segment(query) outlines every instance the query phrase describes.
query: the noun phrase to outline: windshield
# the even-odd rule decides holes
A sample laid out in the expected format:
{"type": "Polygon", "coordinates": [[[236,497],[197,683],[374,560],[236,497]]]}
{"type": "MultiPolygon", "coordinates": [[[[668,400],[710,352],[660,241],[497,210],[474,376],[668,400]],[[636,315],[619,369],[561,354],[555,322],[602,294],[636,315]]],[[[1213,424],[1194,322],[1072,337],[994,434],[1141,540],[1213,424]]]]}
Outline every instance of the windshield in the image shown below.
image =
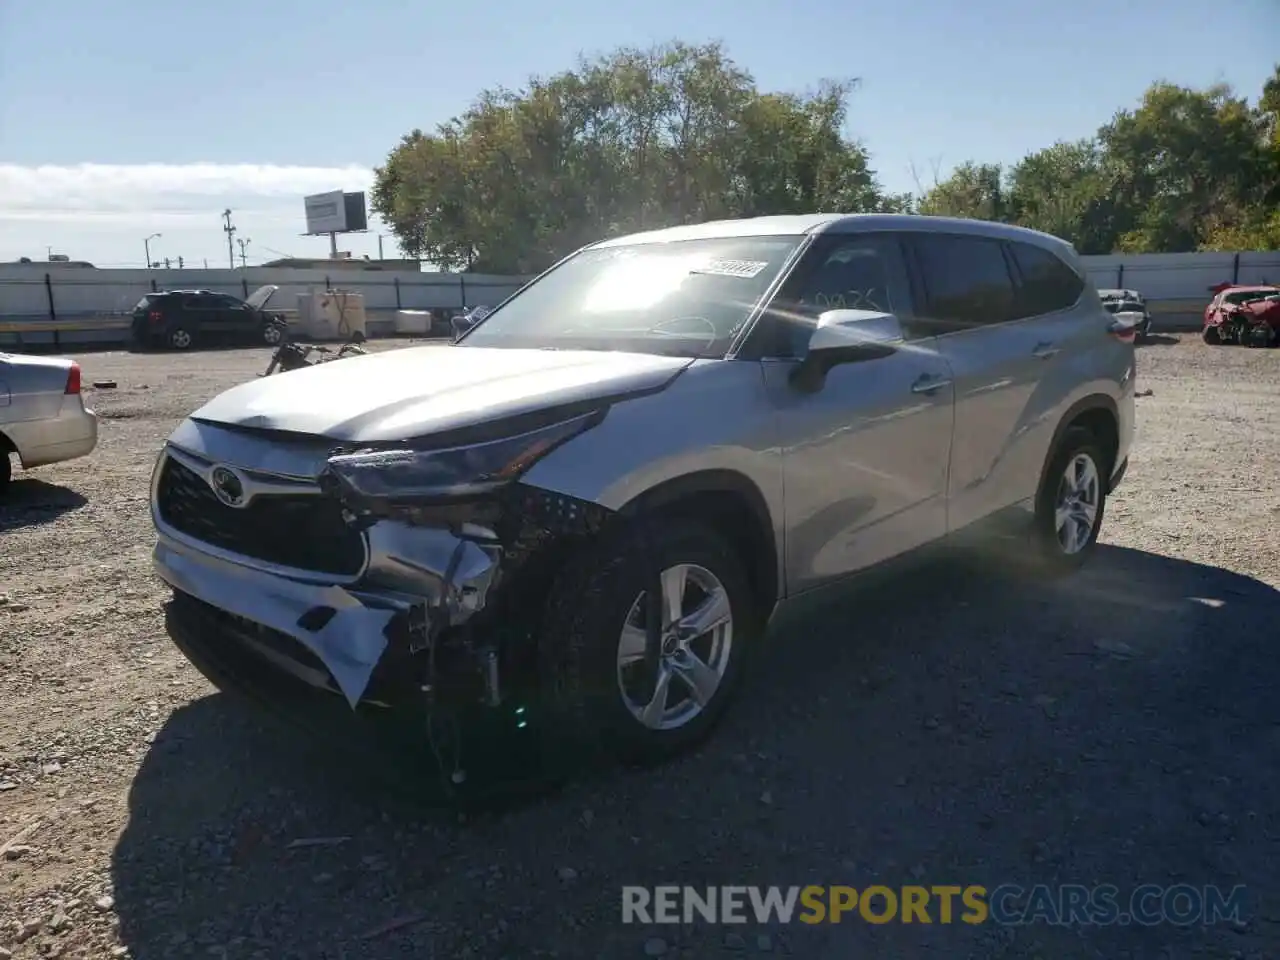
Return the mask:
{"type": "Polygon", "coordinates": [[[583,250],[521,292],[489,315],[459,342],[460,346],[616,350],[698,357],[722,356],[755,307],[804,238],[800,236],[770,237],[751,236],[626,245],[583,250]]]}

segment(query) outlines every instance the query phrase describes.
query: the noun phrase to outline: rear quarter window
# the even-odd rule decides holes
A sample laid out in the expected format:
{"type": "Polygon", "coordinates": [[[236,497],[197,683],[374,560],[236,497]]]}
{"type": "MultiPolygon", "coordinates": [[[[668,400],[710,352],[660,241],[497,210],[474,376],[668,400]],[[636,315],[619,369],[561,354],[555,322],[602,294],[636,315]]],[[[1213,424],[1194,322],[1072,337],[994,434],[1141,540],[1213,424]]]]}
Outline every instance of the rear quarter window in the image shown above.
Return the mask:
{"type": "MultiPolygon", "coordinates": [[[[1021,282],[1018,290],[1017,315],[1021,317],[1037,316],[1071,308],[1079,300],[1086,282],[1064,261],[1051,251],[1028,243],[1010,242],[1009,246],[1018,267],[1021,282]]],[[[1128,304],[1120,309],[1133,310],[1132,301],[1117,301],[1128,304]]]]}

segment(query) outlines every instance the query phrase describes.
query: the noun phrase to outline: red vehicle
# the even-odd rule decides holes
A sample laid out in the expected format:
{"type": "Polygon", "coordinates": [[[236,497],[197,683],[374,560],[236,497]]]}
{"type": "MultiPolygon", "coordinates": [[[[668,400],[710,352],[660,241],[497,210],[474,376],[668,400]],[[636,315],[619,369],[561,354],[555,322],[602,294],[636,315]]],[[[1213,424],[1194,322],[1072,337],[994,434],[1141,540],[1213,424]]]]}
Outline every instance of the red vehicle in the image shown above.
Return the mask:
{"type": "Polygon", "coordinates": [[[1205,310],[1202,337],[1206,344],[1234,344],[1252,346],[1280,346],[1280,287],[1269,285],[1245,285],[1221,284],[1210,289],[1216,294],[1205,310]]]}

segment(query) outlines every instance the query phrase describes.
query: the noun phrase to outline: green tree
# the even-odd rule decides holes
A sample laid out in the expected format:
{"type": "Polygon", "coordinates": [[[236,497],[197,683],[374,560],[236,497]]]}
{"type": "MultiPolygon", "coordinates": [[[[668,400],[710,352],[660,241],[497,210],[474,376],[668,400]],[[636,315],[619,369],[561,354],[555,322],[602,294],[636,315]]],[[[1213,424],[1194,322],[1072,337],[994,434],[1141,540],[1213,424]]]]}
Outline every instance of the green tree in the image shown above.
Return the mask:
{"type": "Polygon", "coordinates": [[[1224,84],[1200,91],[1159,82],[1148,90],[1137,110],[1120,112],[1098,132],[1119,210],[1119,249],[1135,252],[1196,250],[1221,225],[1237,222],[1262,204],[1266,190],[1265,175],[1266,155],[1261,114],[1224,84]]]}
{"type": "Polygon", "coordinates": [[[1118,213],[1102,153],[1096,141],[1087,139],[1074,142],[1060,142],[1027,156],[1010,170],[1007,181],[1008,208],[1013,222],[1060,237],[1070,242],[1083,254],[1109,253],[1113,248],[1116,238],[1115,222],[1118,213]]]}
{"type": "Polygon", "coordinates": [[[993,220],[1004,220],[1007,210],[1002,166],[995,164],[982,164],[967,162],[957,167],[946,180],[937,183],[919,199],[918,212],[924,215],[993,220]]]}
{"type": "Polygon", "coordinates": [[[752,77],[733,63],[719,44],[691,45],[675,42],[648,49],[624,48],[552,77],[534,80],[523,91],[485,91],[466,113],[428,134],[416,130],[403,138],[376,172],[371,204],[407,251],[447,268],[534,273],[585,243],[620,233],[713,218],[816,211],[901,210],[909,198],[884,196],[871,170],[865,149],[844,134],[853,82],[826,82],[807,96],[759,92],[752,77]]]}

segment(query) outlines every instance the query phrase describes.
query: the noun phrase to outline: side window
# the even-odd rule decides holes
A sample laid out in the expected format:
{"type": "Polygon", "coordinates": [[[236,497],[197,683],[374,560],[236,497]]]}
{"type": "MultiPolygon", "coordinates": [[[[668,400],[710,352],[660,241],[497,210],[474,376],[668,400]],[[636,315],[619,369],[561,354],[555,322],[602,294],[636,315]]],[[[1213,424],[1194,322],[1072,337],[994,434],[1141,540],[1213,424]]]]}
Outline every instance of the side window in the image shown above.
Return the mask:
{"type": "Polygon", "coordinates": [[[1062,260],[1050,251],[1027,243],[1011,242],[1009,246],[1016,261],[1021,278],[1016,313],[1018,317],[1031,317],[1068,309],[1076,303],[1084,289],[1084,281],[1062,260]]]}
{"type": "Polygon", "coordinates": [[[771,326],[770,344],[762,349],[762,355],[791,359],[803,357],[818,317],[827,310],[846,309],[897,313],[900,317],[910,313],[909,286],[897,236],[885,234],[832,235],[820,238],[806,254],[771,305],[764,320],[771,326]]]}
{"type": "Polygon", "coordinates": [[[1008,321],[1015,317],[1015,289],[1001,241],[976,236],[930,232],[914,234],[913,242],[927,300],[922,313],[938,333],[961,331],[1008,321]]]}
{"type": "Polygon", "coordinates": [[[181,304],[182,310],[201,310],[206,308],[206,305],[198,295],[187,295],[182,298],[181,304]]]}

